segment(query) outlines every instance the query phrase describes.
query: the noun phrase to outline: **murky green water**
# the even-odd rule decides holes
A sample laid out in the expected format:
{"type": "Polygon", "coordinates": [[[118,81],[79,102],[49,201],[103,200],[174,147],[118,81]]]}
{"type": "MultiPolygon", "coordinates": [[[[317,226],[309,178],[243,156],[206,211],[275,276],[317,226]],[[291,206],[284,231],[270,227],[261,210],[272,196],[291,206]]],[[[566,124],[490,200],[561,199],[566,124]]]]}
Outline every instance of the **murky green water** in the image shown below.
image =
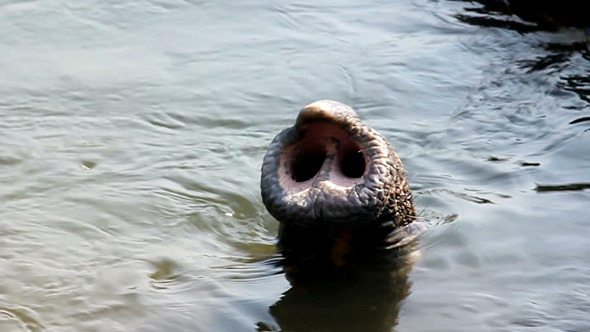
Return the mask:
{"type": "Polygon", "coordinates": [[[590,331],[590,121],[590,55],[587,31],[567,27],[556,32],[540,31],[516,16],[482,11],[483,5],[469,2],[414,0],[392,2],[146,1],[90,2],[64,1],[2,1],[0,9],[0,331],[393,331],[590,331]],[[413,265],[382,273],[369,267],[361,274],[327,277],[305,286],[291,285],[282,270],[274,246],[277,224],[265,211],[259,195],[259,167],[267,145],[278,131],[291,124],[299,108],[316,99],[337,99],[356,108],[362,119],[389,138],[404,161],[420,215],[430,228],[420,241],[420,256],[413,265]]]}

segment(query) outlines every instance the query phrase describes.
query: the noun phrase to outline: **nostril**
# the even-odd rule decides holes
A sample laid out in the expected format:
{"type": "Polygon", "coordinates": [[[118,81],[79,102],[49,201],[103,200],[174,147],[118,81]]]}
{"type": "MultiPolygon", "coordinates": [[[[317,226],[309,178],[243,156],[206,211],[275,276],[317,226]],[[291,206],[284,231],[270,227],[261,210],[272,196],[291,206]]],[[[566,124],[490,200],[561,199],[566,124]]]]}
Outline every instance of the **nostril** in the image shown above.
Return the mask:
{"type": "Polygon", "coordinates": [[[299,151],[293,156],[291,164],[291,176],[294,181],[299,182],[303,182],[308,180],[314,177],[319,171],[326,157],[326,151],[299,151]]]}
{"type": "Polygon", "coordinates": [[[345,152],[340,161],[340,168],[343,175],[350,178],[360,178],[364,174],[366,165],[364,156],[361,150],[351,150],[345,152]]]}

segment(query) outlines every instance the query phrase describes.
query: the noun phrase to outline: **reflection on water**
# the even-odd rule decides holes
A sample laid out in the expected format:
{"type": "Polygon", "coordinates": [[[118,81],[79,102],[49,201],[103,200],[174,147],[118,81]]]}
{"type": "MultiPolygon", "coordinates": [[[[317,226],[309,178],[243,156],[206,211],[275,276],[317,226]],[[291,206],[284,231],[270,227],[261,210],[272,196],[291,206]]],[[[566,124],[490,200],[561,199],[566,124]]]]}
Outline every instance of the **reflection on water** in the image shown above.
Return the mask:
{"type": "MultiPolygon", "coordinates": [[[[357,331],[361,330],[378,331],[389,331],[397,324],[398,316],[402,301],[409,295],[410,284],[408,277],[412,262],[410,256],[396,258],[390,256],[377,258],[354,267],[326,268],[317,267],[302,270],[297,266],[285,266],[286,277],[290,282],[291,288],[282,295],[281,299],[270,307],[270,312],[282,331],[357,331]]],[[[264,323],[260,323],[259,331],[271,330],[264,323]]]]}
{"type": "Polygon", "coordinates": [[[117,3],[63,1],[6,1],[0,4],[0,215],[0,331],[221,331],[292,330],[461,331],[589,330],[590,292],[589,202],[590,198],[590,57],[587,27],[578,27],[587,23],[586,10],[548,13],[543,0],[530,7],[518,7],[522,1],[446,1],[284,2],[121,1],[117,3]],[[325,97],[352,105],[366,122],[388,138],[404,162],[421,220],[431,226],[418,243],[420,258],[410,265],[399,261],[383,266],[374,262],[338,273],[311,272],[312,279],[284,268],[274,246],[278,225],[263,208],[259,191],[260,162],[275,133],[291,124],[301,106],[325,97]]]}
{"type": "Polygon", "coordinates": [[[563,27],[568,27],[572,26],[581,27],[588,27],[589,25],[585,11],[584,3],[576,0],[549,1],[543,0],[539,1],[531,0],[478,0],[472,1],[458,0],[466,2],[476,3],[482,6],[474,7],[465,7],[466,13],[456,14],[457,18],[467,23],[488,27],[499,27],[511,29],[524,33],[528,32],[544,30],[556,31],[563,27]]]}
{"type": "Polygon", "coordinates": [[[537,185],[536,190],[539,192],[562,191],[577,191],[586,189],[590,189],[590,183],[578,183],[574,184],[552,185],[537,185]]]}

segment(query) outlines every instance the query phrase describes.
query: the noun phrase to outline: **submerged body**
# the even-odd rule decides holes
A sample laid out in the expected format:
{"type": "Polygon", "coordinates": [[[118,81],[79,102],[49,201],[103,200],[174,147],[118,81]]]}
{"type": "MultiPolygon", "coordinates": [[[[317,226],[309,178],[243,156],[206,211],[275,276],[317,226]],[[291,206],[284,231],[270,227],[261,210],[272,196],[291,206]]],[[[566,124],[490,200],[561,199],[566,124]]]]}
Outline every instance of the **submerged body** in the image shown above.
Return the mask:
{"type": "Polygon", "coordinates": [[[410,190],[406,181],[401,161],[383,136],[361,122],[354,110],[348,106],[334,101],[323,100],[312,103],[301,110],[294,126],[286,129],[276,136],[265,155],[262,167],[261,188],[263,201],[268,210],[280,223],[278,246],[287,257],[307,258],[324,257],[341,266],[347,257],[383,249],[390,249],[401,245],[408,239],[420,232],[421,227],[414,223],[415,213],[410,190]]]}

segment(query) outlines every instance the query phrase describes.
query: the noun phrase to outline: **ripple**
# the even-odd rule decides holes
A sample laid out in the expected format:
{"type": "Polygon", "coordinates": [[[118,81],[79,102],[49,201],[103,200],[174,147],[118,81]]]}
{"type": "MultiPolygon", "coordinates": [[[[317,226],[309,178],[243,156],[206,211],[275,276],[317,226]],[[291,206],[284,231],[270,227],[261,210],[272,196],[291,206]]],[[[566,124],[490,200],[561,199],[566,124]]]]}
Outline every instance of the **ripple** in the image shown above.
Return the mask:
{"type": "Polygon", "coordinates": [[[535,162],[531,162],[521,161],[517,163],[523,167],[536,167],[541,166],[541,163],[535,162]]]}
{"type": "Polygon", "coordinates": [[[590,117],[582,117],[578,118],[569,122],[570,126],[572,124],[583,123],[581,122],[586,122],[590,121],[590,117]]]}
{"type": "MultiPolygon", "coordinates": [[[[435,189],[427,191],[421,191],[421,194],[426,195],[445,193],[464,200],[467,201],[478,204],[496,204],[492,200],[484,197],[468,193],[455,191],[447,189],[435,189]]],[[[509,198],[511,196],[500,194],[495,194],[496,196],[505,198],[509,198]]]]}
{"type": "Polygon", "coordinates": [[[538,192],[549,192],[570,191],[579,191],[583,190],[590,189],[590,183],[571,183],[569,184],[547,185],[537,184],[535,190],[538,192]]]}
{"type": "Polygon", "coordinates": [[[28,308],[20,306],[22,307],[10,308],[4,308],[0,307],[0,325],[5,326],[4,324],[10,324],[6,326],[15,325],[20,326],[23,331],[28,330],[26,331],[38,332],[42,331],[46,328],[35,317],[37,316],[35,312],[28,308]]]}
{"type": "Polygon", "coordinates": [[[13,155],[0,155],[0,165],[11,166],[13,166],[22,162],[24,160],[23,159],[17,156],[13,155]]]}

